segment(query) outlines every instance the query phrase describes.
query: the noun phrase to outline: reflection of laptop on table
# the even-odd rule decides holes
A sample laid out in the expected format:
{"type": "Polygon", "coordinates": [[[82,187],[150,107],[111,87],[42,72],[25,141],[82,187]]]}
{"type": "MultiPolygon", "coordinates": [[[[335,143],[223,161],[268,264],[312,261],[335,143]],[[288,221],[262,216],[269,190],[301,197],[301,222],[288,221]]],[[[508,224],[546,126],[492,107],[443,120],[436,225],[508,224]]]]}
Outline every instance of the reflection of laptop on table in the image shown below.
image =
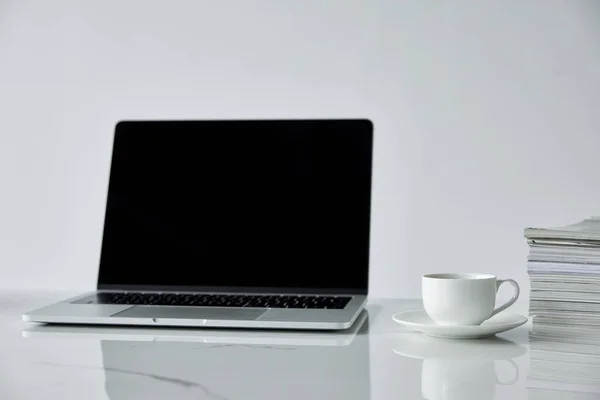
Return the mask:
{"type": "Polygon", "coordinates": [[[368,278],[372,143],[372,124],[367,120],[279,120],[275,121],[126,121],[116,125],[98,280],[98,290],[24,314],[24,321],[55,323],[299,329],[343,329],[351,326],[363,307],[368,293],[368,278]]]}
{"type": "MultiPolygon", "coordinates": [[[[74,341],[89,341],[94,348],[100,340],[106,392],[110,400],[126,400],[156,398],[193,399],[243,399],[330,400],[335,399],[362,400],[370,398],[369,324],[374,317],[364,309],[350,329],[334,331],[262,330],[159,328],[46,325],[33,325],[24,328],[23,335],[31,340],[45,340],[51,347],[71,346],[74,341]]],[[[99,368],[93,363],[93,369],[99,368]]]]}
{"type": "Polygon", "coordinates": [[[365,400],[371,397],[371,383],[368,336],[364,335],[348,346],[316,347],[309,346],[297,347],[223,346],[209,345],[193,346],[189,343],[164,342],[138,343],[133,348],[131,342],[102,341],[101,347],[107,397],[111,400],[162,399],[202,399],[225,400],[248,399],[309,400],[365,400]]]}

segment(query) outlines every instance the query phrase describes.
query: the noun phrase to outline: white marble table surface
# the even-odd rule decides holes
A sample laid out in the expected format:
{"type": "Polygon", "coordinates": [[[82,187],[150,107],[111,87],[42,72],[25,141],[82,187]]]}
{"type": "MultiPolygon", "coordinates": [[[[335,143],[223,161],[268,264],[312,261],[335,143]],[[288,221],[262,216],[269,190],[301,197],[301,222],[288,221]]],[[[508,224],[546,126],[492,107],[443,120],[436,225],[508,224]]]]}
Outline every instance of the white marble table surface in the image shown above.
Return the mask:
{"type": "MultiPolygon", "coordinates": [[[[394,313],[420,307],[420,300],[370,300],[360,329],[356,332],[322,333],[227,330],[199,330],[46,326],[22,322],[21,313],[71,295],[63,292],[0,291],[0,399],[112,399],[215,399],[219,400],[268,399],[288,400],[353,399],[530,399],[528,340],[529,324],[489,339],[466,341],[434,339],[402,329],[390,319],[394,313]]],[[[527,313],[522,303],[520,312],[527,313]]]]}

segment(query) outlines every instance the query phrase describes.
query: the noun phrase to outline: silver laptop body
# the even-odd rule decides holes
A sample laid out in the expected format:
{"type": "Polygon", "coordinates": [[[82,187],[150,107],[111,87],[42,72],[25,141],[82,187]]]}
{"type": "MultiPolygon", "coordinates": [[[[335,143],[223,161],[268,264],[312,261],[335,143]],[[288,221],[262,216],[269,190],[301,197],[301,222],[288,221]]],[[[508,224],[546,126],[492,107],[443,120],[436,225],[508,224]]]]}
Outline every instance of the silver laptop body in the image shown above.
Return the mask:
{"type": "Polygon", "coordinates": [[[371,122],[363,119],[332,120],[158,121],[123,121],[116,124],[102,242],[97,290],[25,313],[22,320],[43,323],[337,330],[350,328],[363,308],[368,294],[369,243],[373,129],[371,122]]]}

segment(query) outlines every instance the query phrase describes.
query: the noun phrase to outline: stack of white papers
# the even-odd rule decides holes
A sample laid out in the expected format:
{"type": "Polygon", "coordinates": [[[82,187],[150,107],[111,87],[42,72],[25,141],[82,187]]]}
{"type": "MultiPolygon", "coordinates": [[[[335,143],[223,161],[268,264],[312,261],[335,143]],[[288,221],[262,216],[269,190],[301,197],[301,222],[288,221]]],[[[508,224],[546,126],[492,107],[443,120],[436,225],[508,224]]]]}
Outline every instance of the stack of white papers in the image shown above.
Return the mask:
{"type": "Polygon", "coordinates": [[[531,285],[530,304],[530,313],[533,322],[530,337],[530,372],[528,378],[529,399],[600,399],[600,217],[592,217],[568,226],[552,228],[525,228],[525,236],[529,245],[528,270],[531,285]]]}
{"type": "Polygon", "coordinates": [[[528,258],[528,271],[531,285],[530,304],[530,313],[533,319],[533,329],[540,334],[558,336],[567,335],[584,338],[589,335],[600,335],[600,217],[592,217],[571,225],[552,228],[525,228],[525,236],[530,247],[528,258]]]}

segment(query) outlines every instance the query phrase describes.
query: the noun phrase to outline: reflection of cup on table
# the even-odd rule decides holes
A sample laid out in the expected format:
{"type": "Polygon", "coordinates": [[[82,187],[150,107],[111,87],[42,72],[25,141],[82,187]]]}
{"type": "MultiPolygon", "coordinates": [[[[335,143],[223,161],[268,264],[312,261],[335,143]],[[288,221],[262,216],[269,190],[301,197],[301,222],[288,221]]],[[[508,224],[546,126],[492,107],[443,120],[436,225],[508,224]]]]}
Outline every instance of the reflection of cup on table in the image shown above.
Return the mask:
{"type": "Polygon", "coordinates": [[[451,399],[472,400],[490,400],[495,398],[496,385],[512,385],[518,381],[519,373],[517,365],[511,360],[503,361],[509,363],[514,371],[513,377],[505,382],[501,382],[497,376],[494,361],[459,360],[455,361],[447,360],[424,360],[422,365],[421,380],[421,392],[423,397],[429,400],[447,400],[451,399]]]}
{"type": "Polygon", "coordinates": [[[519,368],[512,359],[524,355],[526,351],[525,347],[510,341],[498,338],[482,339],[474,341],[464,341],[436,339],[421,335],[405,334],[395,344],[393,349],[396,354],[423,360],[421,375],[421,392],[423,397],[429,400],[470,399],[484,400],[495,399],[496,385],[511,385],[517,382],[519,378],[519,368]],[[506,379],[500,379],[497,374],[496,369],[501,362],[509,366],[512,371],[511,377],[506,379]]]}

